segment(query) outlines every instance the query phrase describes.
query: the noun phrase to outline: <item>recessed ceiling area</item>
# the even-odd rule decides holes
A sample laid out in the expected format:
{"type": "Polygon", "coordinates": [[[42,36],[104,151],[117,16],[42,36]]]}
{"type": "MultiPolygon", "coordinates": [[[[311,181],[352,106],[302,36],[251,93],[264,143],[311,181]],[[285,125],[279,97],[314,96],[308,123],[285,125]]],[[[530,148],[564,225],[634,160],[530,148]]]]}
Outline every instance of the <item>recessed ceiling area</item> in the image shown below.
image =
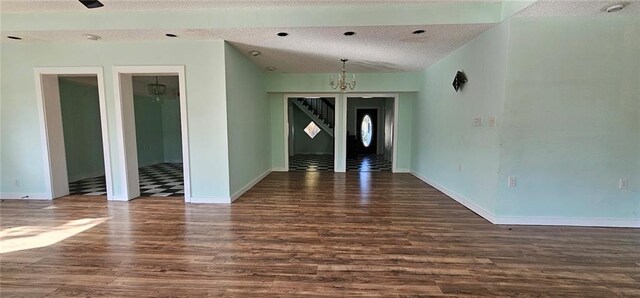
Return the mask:
{"type": "MultiPolygon", "coordinates": [[[[500,5],[501,0],[481,1],[438,1],[434,0],[412,1],[386,1],[370,0],[348,1],[192,1],[188,0],[168,1],[143,0],[139,1],[114,0],[104,1],[105,7],[88,10],[77,0],[46,1],[42,0],[22,1],[0,0],[3,13],[27,12],[32,13],[48,12],[44,16],[68,14],[79,19],[84,26],[76,25],[57,30],[44,27],[28,31],[2,31],[2,42],[20,43],[29,42],[90,42],[98,46],[102,43],[126,41],[133,42],[142,41],[179,42],[191,40],[226,40],[263,69],[275,68],[274,72],[305,73],[335,72],[341,65],[340,59],[348,59],[347,68],[349,72],[410,72],[423,70],[474,38],[496,25],[496,21],[479,21],[473,18],[455,21],[455,16],[440,24],[434,24],[433,18],[428,24],[394,25],[384,24],[384,20],[373,18],[367,22],[375,25],[342,26],[326,22],[319,26],[259,27],[202,28],[198,25],[189,25],[184,28],[159,28],[152,26],[130,24],[121,28],[117,23],[94,25],[85,18],[96,14],[118,16],[120,11],[155,11],[159,10],[192,11],[200,9],[264,7],[264,13],[283,7],[296,7],[300,8],[308,6],[339,7],[344,4],[353,6],[382,5],[385,9],[405,4],[418,5],[422,7],[448,7],[449,3],[474,2],[500,5]],[[99,40],[85,40],[90,35],[100,36],[99,40]],[[19,36],[23,40],[11,40],[7,36],[19,36]]],[[[605,7],[618,2],[604,1],[558,1],[540,0],[519,12],[518,16],[526,17],[569,16],[589,16],[604,15],[611,17],[640,15],[640,2],[623,1],[627,5],[620,11],[611,14],[604,11],[605,7]]]]}

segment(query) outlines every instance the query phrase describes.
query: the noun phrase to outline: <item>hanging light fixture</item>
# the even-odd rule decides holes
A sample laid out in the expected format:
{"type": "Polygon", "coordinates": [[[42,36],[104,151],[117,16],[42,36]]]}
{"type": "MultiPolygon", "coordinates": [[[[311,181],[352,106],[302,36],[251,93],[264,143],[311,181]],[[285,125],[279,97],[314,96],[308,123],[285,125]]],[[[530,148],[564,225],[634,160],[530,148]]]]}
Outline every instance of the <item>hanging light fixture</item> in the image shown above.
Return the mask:
{"type": "Polygon", "coordinates": [[[156,102],[161,102],[161,100],[160,96],[162,96],[166,95],[166,85],[158,83],[158,76],[156,76],[155,79],[155,84],[148,84],[148,91],[150,95],[155,96],[156,100],[156,102]]]}
{"type": "Polygon", "coordinates": [[[347,82],[346,75],[346,63],[349,59],[341,59],[342,63],[342,69],[340,74],[337,74],[337,83],[335,80],[333,75],[330,75],[330,86],[334,89],[339,89],[341,93],[347,91],[347,89],[352,90],[355,88],[356,84],[356,78],[355,74],[352,74],[352,80],[351,82],[347,82]]]}

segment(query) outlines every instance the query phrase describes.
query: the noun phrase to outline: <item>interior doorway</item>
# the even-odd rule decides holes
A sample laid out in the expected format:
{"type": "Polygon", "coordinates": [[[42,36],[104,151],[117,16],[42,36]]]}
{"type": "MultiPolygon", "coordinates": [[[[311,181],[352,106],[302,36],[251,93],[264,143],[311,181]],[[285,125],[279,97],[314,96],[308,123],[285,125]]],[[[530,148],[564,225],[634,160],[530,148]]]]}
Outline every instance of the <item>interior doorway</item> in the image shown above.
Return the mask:
{"type": "Polygon", "coordinates": [[[180,66],[160,66],[156,67],[114,67],[116,90],[116,105],[120,113],[117,123],[122,142],[121,155],[127,172],[123,179],[127,189],[126,199],[132,199],[141,196],[166,197],[184,197],[185,201],[190,202],[190,188],[187,119],[184,68],[180,66]]]}
{"type": "Polygon", "coordinates": [[[347,120],[346,147],[347,145],[346,167],[347,171],[371,172],[372,171],[392,171],[394,146],[394,136],[395,98],[387,97],[347,97],[347,120]]]}
{"type": "Polygon", "coordinates": [[[53,199],[67,195],[112,196],[111,181],[111,167],[109,157],[109,145],[102,68],[36,68],[36,87],[42,123],[41,130],[45,155],[45,168],[48,191],[48,198],[53,199]]]}
{"type": "Polygon", "coordinates": [[[289,97],[286,101],[287,112],[286,110],[288,131],[287,140],[287,147],[288,167],[289,171],[334,171],[334,159],[335,139],[334,135],[335,123],[335,98],[331,97],[316,97],[309,96],[305,97],[289,97]]]}

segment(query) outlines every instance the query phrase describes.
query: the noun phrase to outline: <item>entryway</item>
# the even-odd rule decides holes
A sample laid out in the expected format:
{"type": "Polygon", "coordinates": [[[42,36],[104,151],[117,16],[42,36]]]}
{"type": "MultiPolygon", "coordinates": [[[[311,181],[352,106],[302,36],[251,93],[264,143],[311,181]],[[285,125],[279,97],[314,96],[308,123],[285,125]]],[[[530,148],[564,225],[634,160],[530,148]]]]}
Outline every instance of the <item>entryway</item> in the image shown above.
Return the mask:
{"type": "Polygon", "coordinates": [[[347,171],[358,171],[362,172],[379,171],[392,171],[394,118],[394,98],[376,97],[347,97],[347,138],[346,142],[347,148],[347,171]]]}
{"type": "Polygon", "coordinates": [[[117,109],[121,112],[118,116],[118,129],[122,140],[121,155],[126,168],[125,183],[127,187],[127,200],[142,196],[167,197],[183,197],[186,202],[190,202],[190,188],[187,119],[184,66],[141,66],[139,67],[114,67],[116,98],[117,109]]]}
{"type": "Polygon", "coordinates": [[[334,135],[335,123],[335,98],[331,97],[292,97],[287,99],[288,139],[288,167],[290,171],[334,171],[334,158],[335,139],[334,135]]]}
{"type": "Polygon", "coordinates": [[[41,131],[43,138],[46,177],[49,200],[68,195],[83,195],[96,196],[107,195],[108,199],[112,197],[111,178],[111,165],[109,159],[109,145],[102,68],[96,67],[35,68],[38,103],[41,116],[41,131]]]}

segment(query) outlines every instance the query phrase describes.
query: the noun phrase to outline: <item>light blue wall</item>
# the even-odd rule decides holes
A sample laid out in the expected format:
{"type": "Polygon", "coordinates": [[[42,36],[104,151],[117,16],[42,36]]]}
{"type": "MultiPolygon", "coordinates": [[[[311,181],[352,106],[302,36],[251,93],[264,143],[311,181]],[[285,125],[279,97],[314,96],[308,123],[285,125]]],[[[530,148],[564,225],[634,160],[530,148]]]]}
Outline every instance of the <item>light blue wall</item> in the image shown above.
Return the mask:
{"type": "Polygon", "coordinates": [[[500,119],[504,102],[504,87],[505,83],[508,28],[508,21],[486,32],[427,69],[422,77],[423,87],[413,104],[413,139],[411,169],[419,175],[452,191],[480,208],[492,213],[495,208],[499,159],[499,127],[493,128],[486,126],[474,127],[472,119],[479,117],[488,118],[494,116],[500,119]],[[456,93],[452,86],[454,76],[458,70],[464,71],[469,80],[464,89],[456,93]],[[462,164],[461,172],[457,169],[462,164]]]}
{"type": "Polygon", "coordinates": [[[624,219],[640,219],[640,18],[602,16],[594,17],[514,18],[511,22],[504,122],[500,151],[500,172],[498,180],[498,207],[496,211],[498,216],[624,219]],[[507,176],[518,176],[517,188],[507,188],[507,176]],[[620,178],[628,178],[628,190],[619,190],[618,184],[620,178]]]}
{"type": "Polygon", "coordinates": [[[601,16],[597,17],[514,17],[483,34],[427,69],[423,75],[423,86],[414,105],[412,169],[415,173],[465,200],[468,206],[499,223],[559,223],[609,225],[631,225],[640,219],[640,61],[640,18],[601,16]],[[451,83],[456,70],[464,70],[470,80],[461,92],[454,93],[451,83]],[[628,189],[618,190],[619,178],[628,178],[628,189]],[[517,187],[509,188],[506,181],[509,176],[517,177],[517,187]],[[481,127],[473,127],[473,120],[481,116],[484,122],[481,127]],[[487,119],[497,117],[497,127],[488,127],[487,119]]]}
{"type": "Polygon", "coordinates": [[[59,84],[60,98],[64,138],[68,180],[71,182],[87,178],[100,176],[105,174],[99,102],[97,85],[84,84],[67,79],[59,78],[59,84]]]}
{"type": "Polygon", "coordinates": [[[119,145],[116,129],[112,66],[119,65],[184,65],[186,70],[188,106],[192,188],[192,195],[197,198],[217,198],[229,196],[229,183],[224,48],[224,41],[201,41],[113,42],[101,42],[92,43],[85,42],[73,43],[1,43],[0,114],[0,192],[44,197],[46,192],[40,122],[37,108],[34,75],[34,67],[58,66],[102,66],[104,70],[111,158],[115,196],[124,196],[124,183],[121,175],[124,171],[118,152],[119,145]],[[15,179],[20,179],[20,186],[14,184],[15,179]]]}
{"type": "Polygon", "coordinates": [[[269,104],[265,90],[264,77],[261,68],[254,64],[232,46],[225,43],[225,56],[228,130],[229,158],[230,192],[233,195],[271,168],[271,152],[270,113],[269,104]]]}

